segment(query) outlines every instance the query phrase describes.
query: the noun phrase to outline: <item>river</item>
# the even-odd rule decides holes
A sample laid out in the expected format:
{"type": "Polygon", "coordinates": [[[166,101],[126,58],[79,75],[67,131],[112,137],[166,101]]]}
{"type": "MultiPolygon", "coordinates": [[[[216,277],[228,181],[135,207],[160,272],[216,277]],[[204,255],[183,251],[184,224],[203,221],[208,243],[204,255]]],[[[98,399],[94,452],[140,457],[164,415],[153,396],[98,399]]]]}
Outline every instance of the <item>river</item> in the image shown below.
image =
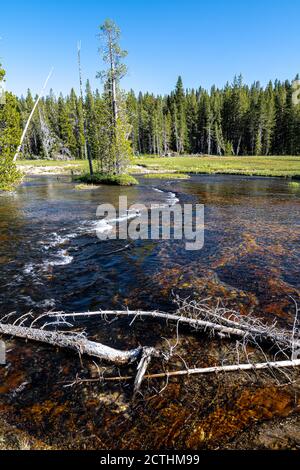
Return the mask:
{"type": "MultiPolygon", "coordinates": [[[[140,186],[127,188],[106,186],[78,192],[69,177],[40,176],[30,177],[13,193],[0,195],[0,315],[15,312],[19,316],[31,311],[33,318],[49,310],[77,312],[99,309],[132,308],[171,310],[175,308],[173,300],[176,294],[183,298],[204,299],[211,303],[219,301],[247,315],[252,314],[287,327],[292,324],[295,313],[294,299],[298,301],[300,290],[300,188],[281,178],[263,178],[236,176],[200,176],[183,181],[140,178],[140,186]],[[124,251],[125,241],[100,241],[96,235],[97,223],[96,211],[99,204],[109,203],[117,206],[119,195],[127,195],[129,203],[168,204],[178,200],[182,203],[197,203],[205,205],[205,244],[201,251],[186,251],[184,241],[137,241],[124,251]]],[[[191,420],[190,406],[183,405],[187,395],[193,391],[181,381],[174,380],[162,395],[153,399],[143,412],[130,404],[130,387],[91,384],[65,388],[65,384],[81,374],[95,377],[94,365],[88,362],[82,370],[79,360],[71,354],[52,350],[43,346],[9,341],[8,366],[0,368],[0,409],[8,421],[29,433],[31,437],[56,448],[103,448],[107,447],[136,448],[143,444],[144,448],[194,448],[215,446],[213,438],[206,440],[204,426],[197,438],[193,436],[203,416],[191,420]],[[160,419],[153,429],[153,412],[160,419]],[[176,439],[178,428],[180,436],[176,439]]],[[[169,333],[164,325],[138,323],[132,326],[125,320],[109,324],[89,320],[80,322],[90,336],[112,346],[125,348],[141,344],[158,345],[169,333]]],[[[187,333],[183,343],[190,341],[188,358],[195,365],[199,363],[206,340],[187,333]]],[[[278,412],[278,400],[272,404],[269,418],[285,413],[278,412]]],[[[244,419],[233,427],[237,433],[250,423],[244,419]]],[[[267,393],[281,401],[272,388],[267,393]]]]}

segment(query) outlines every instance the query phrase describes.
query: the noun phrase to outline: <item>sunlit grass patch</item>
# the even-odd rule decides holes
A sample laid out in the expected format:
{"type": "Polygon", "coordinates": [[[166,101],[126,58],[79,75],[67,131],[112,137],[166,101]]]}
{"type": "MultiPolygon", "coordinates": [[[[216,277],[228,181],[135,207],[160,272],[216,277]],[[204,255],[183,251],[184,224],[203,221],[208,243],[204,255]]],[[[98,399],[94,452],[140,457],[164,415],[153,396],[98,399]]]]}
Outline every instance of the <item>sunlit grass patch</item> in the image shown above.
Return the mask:
{"type": "Polygon", "coordinates": [[[181,157],[172,157],[168,158],[160,157],[140,157],[134,159],[134,164],[144,166],[147,170],[168,172],[172,171],[181,173],[204,174],[225,174],[254,176],[285,177],[294,177],[300,175],[300,157],[290,156],[260,157],[221,157],[203,156],[199,157],[193,156],[183,156],[181,157]]]}
{"type": "Polygon", "coordinates": [[[127,186],[131,186],[139,184],[137,180],[132,176],[127,174],[121,175],[109,175],[98,173],[93,174],[95,175],[85,174],[76,178],[76,180],[87,185],[99,185],[104,184],[108,185],[127,186]]]}
{"type": "Polygon", "coordinates": [[[153,179],[165,179],[170,180],[168,179],[179,180],[186,180],[190,178],[191,177],[187,174],[173,173],[157,173],[153,174],[147,174],[143,175],[144,178],[153,179]]]}
{"type": "Polygon", "coordinates": [[[293,189],[300,189],[300,182],[292,181],[293,182],[289,182],[289,187],[293,189]]]}

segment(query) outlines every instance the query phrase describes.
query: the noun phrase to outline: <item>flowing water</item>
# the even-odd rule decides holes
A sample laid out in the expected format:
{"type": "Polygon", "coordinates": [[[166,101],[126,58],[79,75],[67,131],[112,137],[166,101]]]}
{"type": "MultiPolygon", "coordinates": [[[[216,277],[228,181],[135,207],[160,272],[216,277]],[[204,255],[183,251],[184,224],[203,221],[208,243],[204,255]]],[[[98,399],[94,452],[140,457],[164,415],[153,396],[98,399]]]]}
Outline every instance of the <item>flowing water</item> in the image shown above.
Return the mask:
{"type": "MultiPolygon", "coordinates": [[[[18,317],[32,310],[33,317],[51,309],[71,312],[128,307],[133,308],[172,310],[174,293],[184,297],[207,299],[212,303],[221,301],[247,315],[251,313],[270,320],[275,318],[287,327],[293,322],[294,304],[292,299],[299,300],[300,286],[300,190],[282,179],[228,176],[195,176],[185,181],[168,181],[140,179],[140,186],[127,188],[105,186],[85,191],[78,191],[68,177],[31,177],[12,194],[0,194],[0,315],[15,312],[18,317]],[[205,245],[201,251],[186,251],[184,241],[137,241],[123,251],[126,241],[99,241],[95,231],[101,227],[95,213],[99,204],[108,203],[118,206],[119,195],[127,195],[129,204],[142,203],[172,204],[178,198],[181,203],[197,203],[205,205],[205,245]]],[[[92,448],[110,445],[108,435],[99,437],[98,433],[104,422],[114,422],[121,412],[124,421],[128,422],[128,404],[117,405],[117,412],[109,402],[109,416],[99,412],[98,418],[91,418],[93,408],[106,400],[97,389],[86,393],[84,400],[81,391],[63,388],[62,380],[76,376],[79,361],[71,355],[53,351],[46,347],[12,342],[8,358],[8,367],[0,369],[0,407],[7,419],[38,438],[58,445],[60,427],[63,422],[70,440],[81,431],[85,436],[96,435],[99,442],[88,443],[92,448]]],[[[93,337],[113,346],[126,348],[140,344],[156,345],[161,340],[162,330],[151,323],[132,327],[125,320],[109,325],[98,322],[85,322],[85,327],[93,337]]],[[[132,432],[132,425],[125,433],[127,437],[119,446],[134,442],[136,438],[127,436],[132,432]]],[[[149,446],[159,447],[154,434],[149,441],[149,446]]],[[[80,437],[76,448],[86,446],[80,437]]]]}

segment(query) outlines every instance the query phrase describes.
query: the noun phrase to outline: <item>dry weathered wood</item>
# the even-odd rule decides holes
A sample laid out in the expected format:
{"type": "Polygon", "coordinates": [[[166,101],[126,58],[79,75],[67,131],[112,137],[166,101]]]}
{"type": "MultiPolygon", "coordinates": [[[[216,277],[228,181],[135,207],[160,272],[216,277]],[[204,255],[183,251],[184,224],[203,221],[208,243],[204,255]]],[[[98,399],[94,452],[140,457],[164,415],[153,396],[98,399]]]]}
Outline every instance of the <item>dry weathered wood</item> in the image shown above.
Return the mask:
{"type": "MultiPolygon", "coordinates": [[[[252,363],[244,364],[239,364],[224,366],[220,366],[201,368],[187,369],[185,370],[153,374],[144,375],[144,379],[154,379],[175,377],[182,376],[201,375],[219,373],[226,373],[244,371],[256,371],[270,369],[274,370],[298,367],[300,366],[300,360],[292,360],[288,361],[284,361],[270,362],[251,364],[252,363]]],[[[135,379],[131,376],[125,376],[123,377],[106,377],[105,380],[114,382],[115,381],[126,381],[135,379]]]]}
{"type": "Polygon", "coordinates": [[[18,147],[15,155],[13,161],[16,162],[22,149],[22,146],[27,132],[31,121],[35,112],[36,109],[49,81],[53,72],[52,68],[48,76],[40,93],[38,96],[33,108],[28,119],[22,134],[19,146],[18,147]]]}
{"type": "Polygon", "coordinates": [[[99,316],[103,318],[111,316],[122,317],[131,317],[135,319],[144,317],[165,320],[188,325],[203,331],[207,331],[212,334],[219,334],[231,337],[241,338],[247,340],[264,341],[285,348],[296,349],[300,349],[300,341],[292,337],[283,330],[283,331],[266,328],[262,329],[253,325],[248,325],[247,330],[245,325],[239,325],[239,323],[229,320],[223,319],[224,322],[228,322],[229,326],[215,322],[196,318],[192,318],[178,314],[169,314],[156,311],[109,311],[100,311],[81,313],[74,313],[66,314],[58,312],[54,312],[48,315],[60,318],[85,318],[99,316]]]}
{"type": "Polygon", "coordinates": [[[198,368],[179,371],[150,375],[144,377],[146,378],[159,378],[177,376],[197,375],[206,374],[218,373],[225,372],[252,371],[271,369],[279,369],[296,367],[300,367],[300,360],[291,360],[289,361],[284,361],[270,362],[251,364],[239,364],[224,366],[220,366],[205,368],[198,368]]]}
{"type": "MultiPolygon", "coordinates": [[[[220,308],[211,308],[204,304],[185,304],[175,313],[169,314],[157,311],[103,310],[91,312],[77,313],[50,312],[39,317],[32,323],[30,328],[25,328],[20,325],[25,321],[22,316],[18,321],[20,326],[0,323],[0,333],[33,340],[75,350],[80,353],[106,360],[120,365],[138,361],[137,374],[135,378],[134,393],[136,394],[140,388],[144,378],[152,379],[216,373],[221,372],[254,371],[267,369],[271,370],[282,369],[300,366],[300,361],[296,356],[296,351],[300,349],[299,335],[295,324],[292,332],[277,328],[277,324],[267,325],[255,318],[244,318],[235,312],[220,308]],[[67,334],[42,330],[32,327],[47,316],[58,325],[63,324],[70,326],[65,319],[87,318],[98,317],[107,321],[109,317],[127,317],[132,319],[131,324],[138,318],[147,318],[174,322],[178,325],[184,324],[213,335],[241,338],[244,344],[250,341],[260,349],[259,342],[269,342],[276,346],[278,351],[286,355],[287,350],[293,351],[294,355],[291,360],[271,362],[256,363],[239,364],[239,358],[237,364],[226,366],[218,366],[206,368],[199,368],[147,375],[146,372],[152,358],[162,356],[168,359],[172,356],[172,349],[168,354],[158,351],[154,348],[142,347],[129,351],[119,351],[95,342],[91,342],[81,335],[67,334]]],[[[130,380],[134,377],[107,377],[106,381],[130,380]]]]}
{"type": "Polygon", "coordinates": [[[143,354],[141,359],[137,368],[137,374],[135,379],[134,388],[134,394],[135,396],[140,389],[142,384],[143,380],[148,367],[151,361],[152,357],[156,356],[157,357],[159,356],[159,352],[153,348],[144,348],[143,354]]]}
{"type": "Polygon", "coordinates": [[[31,340],[33,341],[45,343],[50,345],[77,351],[80,355],[85,355],[111,362],[118,365],[126,364],[134,362],[143,356],[143,348],[139,348],[127,351],[122,351],[114,349],[97,342],[90,341],[82,335],[68,334],[43,330],[34,328],[30,328],[0,323],[0,334],[31,340]]]}
{"type": "Polygon", "coordinates": [[[81,56],[81,41],[79,41],[77,46],[78,58],[79,81],[80,83],[80,94],[81,102],[84,118],[83,126],[84,136],[84,154],[85,158],[89,163],[90,175],[93,175],[94,173],[93,167],[93,163],[90,150],[89,150],[87,134],[87,121],[83,95],[83,81],[82,77],[81,56]]]}

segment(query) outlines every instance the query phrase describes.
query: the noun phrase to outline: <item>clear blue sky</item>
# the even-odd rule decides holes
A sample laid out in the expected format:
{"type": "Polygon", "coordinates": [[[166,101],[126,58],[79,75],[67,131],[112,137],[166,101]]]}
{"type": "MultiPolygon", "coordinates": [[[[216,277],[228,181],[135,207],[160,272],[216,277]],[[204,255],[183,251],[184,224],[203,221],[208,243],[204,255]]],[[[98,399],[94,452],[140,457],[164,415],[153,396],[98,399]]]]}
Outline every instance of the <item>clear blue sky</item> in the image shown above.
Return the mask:
{"type": "Polygon", "coordinates": [[[242,73],[247,84],[259,79],[264,85],[270,79],[292,79],[300,69],[300,0],[215,0],[211,1],[197,0],[52,0],[6,0],[0,3],[0,58],[7,71],[7,88],[20,95],[29,87],[35,92],[39,90],[52,65],[56,69],[50,85],[57,92],[67,93],[73,85],[78,90],[78,77],[76,57],[76,42],[81,38],[84,78],[90,78],[93,86],[97,84],[96,71],[103,68],[98,53],[97,27],[108,17],[114,20],[122,29],[122,46],[130,52],[127,61],[130,73],[123,83],[124,88],[165,94],[173,88],[178,75],[182,75],[186,87],[197,87],[201,85],[207,88],[214,84],[221,87],[236,74],[242,73]]]}

